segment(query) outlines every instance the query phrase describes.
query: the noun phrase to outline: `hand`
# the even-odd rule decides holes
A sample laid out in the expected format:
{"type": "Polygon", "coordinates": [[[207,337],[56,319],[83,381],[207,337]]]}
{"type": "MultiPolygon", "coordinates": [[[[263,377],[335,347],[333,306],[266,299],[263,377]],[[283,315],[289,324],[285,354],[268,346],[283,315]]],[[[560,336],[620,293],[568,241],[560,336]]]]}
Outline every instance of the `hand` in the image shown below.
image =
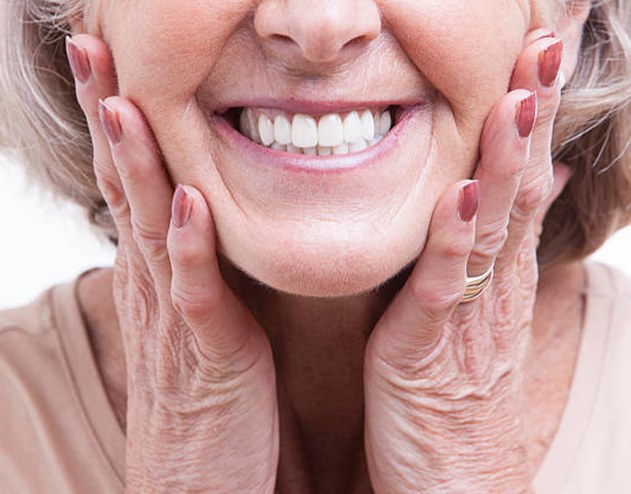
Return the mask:
{"type": "MultiPolygon", "coordinates": [[[[481,158],[474,177],[478,182],[458,182],[444,193],[434,211],[426,245],[409,279],[372,332],[365,354],[365,444],[371,480],[375,493],[515,493],[529,491],[530,476],[523,422],[524,366],[538,279],[536,250],[541,212],[552,199],[553,169],[550,152],[553,124],[560,100],[560,80],[555,78],[560,64],[562,44],[539,30],[529,33],[525,49],[516,63],[510,92],[498,102],[487,119],[480,143],[481,158]],[[471,303],[460,305],[467,275],[478,276],[494,265],[496,274],[488,291],[471,303]]],[[[562,185],[553,192],[558,195],[568,177],[566,169],[558,168],[557,176],[562,185]]]]}
{"type": "Polygon", "coordinates": [[[229,492],[270,493],[274,490],[278,460],[278,416],[274,369],[270,343],[258,323],[224,283],[217,264],[213,221],[205,199],[195,188],[178,186],[175,195],[151,132],[139,110],[127,99],[112,96],[99,105],[99,99],[115,94],[116,88],[111,56],[104,42],[87,35],[76,35],[68,45],[75,74],[77,97],[87,118],[94,150],[94,168],[100,189],[114,217],[120,239],[114,269],[114,296],[125,347],[128,381],[127,438],[127,492],[135,494],[150,492],[229,492]]]}

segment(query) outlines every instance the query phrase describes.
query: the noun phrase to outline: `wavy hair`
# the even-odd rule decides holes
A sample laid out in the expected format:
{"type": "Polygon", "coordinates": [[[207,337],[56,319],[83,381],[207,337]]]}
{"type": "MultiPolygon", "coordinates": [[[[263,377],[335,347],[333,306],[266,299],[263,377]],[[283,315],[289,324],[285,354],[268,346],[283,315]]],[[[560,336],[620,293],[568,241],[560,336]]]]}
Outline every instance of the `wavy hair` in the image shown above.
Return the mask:
{"type": "MultiPolygon", "coordinates": [[[[546,266],[559,262],[580,259],[594,252],[613,231],[631,221],[631,12],[631,0],[594,0],[584,29],[577,69],[564,90],[560,109],[555,124],[552,152],[554,158],[562,160],[573,168],[574,173],[568,185],[546,216],[539,251],[540,265],[546,266]]],[[[92,147],[86,121],[76,100],[71,72],[65,55],[64,38],[70,31],[71,19],[82,18],[86,0],[4,0],[0,26],[0,146],[14,154],[26,167],[29,175],[56,193],[81,205],[87,212],[90,221],[116,244],[117,233],[106,205],[97,188],[92,166],[92,147]]],[[[561,6],[570,9],[576,0],[559,0],[561,6]]]]}

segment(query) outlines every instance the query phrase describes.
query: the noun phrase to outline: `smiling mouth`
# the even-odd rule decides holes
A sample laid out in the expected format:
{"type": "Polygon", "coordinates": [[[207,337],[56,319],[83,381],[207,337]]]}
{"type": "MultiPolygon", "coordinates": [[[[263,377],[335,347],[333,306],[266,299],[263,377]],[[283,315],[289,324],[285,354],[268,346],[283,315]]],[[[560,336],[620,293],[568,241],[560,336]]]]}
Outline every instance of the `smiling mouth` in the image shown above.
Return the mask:
{"type": "Polygon", "coordinates": [[[338,113],[331,112],[321,115],[311,115],[303,113],[292,113],[269,108],[232,108],[220,115],[235,129],[248,139],[260,145],[283,153],[313,156],[332,156],[352,154],[370,148],[378,143],[394,126],[399,119],[402,108],[398,106],[391,106],[384,108],[367,108],[338,113]]]}

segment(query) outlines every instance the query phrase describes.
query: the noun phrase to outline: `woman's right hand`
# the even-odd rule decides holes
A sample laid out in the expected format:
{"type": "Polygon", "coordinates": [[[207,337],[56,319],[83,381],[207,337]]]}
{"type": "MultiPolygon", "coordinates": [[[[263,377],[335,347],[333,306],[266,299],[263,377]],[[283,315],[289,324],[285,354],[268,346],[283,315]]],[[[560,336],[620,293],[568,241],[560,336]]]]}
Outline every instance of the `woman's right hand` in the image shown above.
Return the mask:
{"type": "Polygon", "coordinates": [[[204,197],[195,188],[178,186],[175,192],[159,155],[154,138],[139,110],[127,99],[110,96],[116,93],[115,75],[109,49],[98,38],[79,34],[68,42],[69,57],[75,76],[77,97],[88,121],[94,152],[94,166],[98,185],[113,215],[120,237],[114,269],[114,296],[125,348],[128,380],[127,417],[126,493],[190,492],[274,492],[279,451],[278,416],[274,366],[270,344],[260,325],[224,283],[218,267],[212,218],[204,197]]]}

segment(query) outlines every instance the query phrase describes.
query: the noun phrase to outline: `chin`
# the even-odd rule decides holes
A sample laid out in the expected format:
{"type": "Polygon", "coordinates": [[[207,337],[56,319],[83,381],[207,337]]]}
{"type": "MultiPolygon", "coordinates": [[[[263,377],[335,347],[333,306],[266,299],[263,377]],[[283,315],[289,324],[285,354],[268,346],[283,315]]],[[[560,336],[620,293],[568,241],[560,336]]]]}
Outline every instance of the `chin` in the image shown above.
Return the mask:
{"type": "Polygon", "coordinates": [[[276,248],[260,248],[246,256],[243,252],[235,256],[228,252],[224,254],[233,265],[258,282],[275,290],[296,296],[325,298],[346,297],[360,294],[374,290],[393,278],[418,257],[420,250],[419,245],[412,245],[409,241],[372,243],[352,247],[330,244],[325,246],[283,245],[276,244],[276,248]]]}

